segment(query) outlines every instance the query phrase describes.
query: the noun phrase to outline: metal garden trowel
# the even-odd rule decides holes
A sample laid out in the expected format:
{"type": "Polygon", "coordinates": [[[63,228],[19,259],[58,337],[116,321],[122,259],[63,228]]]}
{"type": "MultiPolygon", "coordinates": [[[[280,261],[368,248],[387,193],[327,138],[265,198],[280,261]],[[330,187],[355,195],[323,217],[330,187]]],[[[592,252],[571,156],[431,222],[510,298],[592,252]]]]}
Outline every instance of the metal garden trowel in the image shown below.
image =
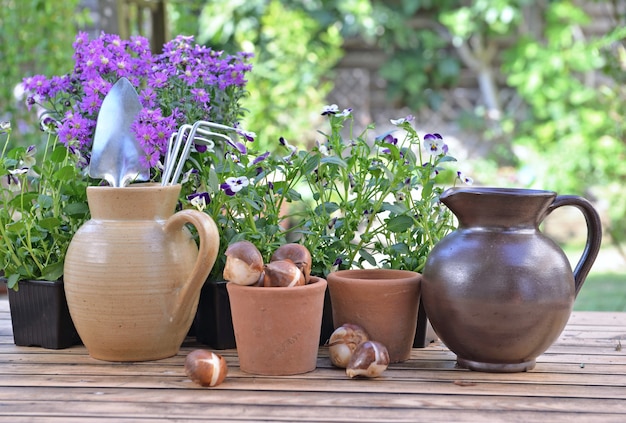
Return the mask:
{"type": "Polygon", "coordinates": [[[138,95],[131,83],[123,76],[113,86],[104,99],[98,115],[92,149],[92,153],[89,168],[89,176],[93,178],[103,178],[113,187],[124,187],[132,181],[147,181],[150,176],[150,169],[141,164],[140,157],[145,153],[131,130],[131,125],[142,108],[138,95]]]}

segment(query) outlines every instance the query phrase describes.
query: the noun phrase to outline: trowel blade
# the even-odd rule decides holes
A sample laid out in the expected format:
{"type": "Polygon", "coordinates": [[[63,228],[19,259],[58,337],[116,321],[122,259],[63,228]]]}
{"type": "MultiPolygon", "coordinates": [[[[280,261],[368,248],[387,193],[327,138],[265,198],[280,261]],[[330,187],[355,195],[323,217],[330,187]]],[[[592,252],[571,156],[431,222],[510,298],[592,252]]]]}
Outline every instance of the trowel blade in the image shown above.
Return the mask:
{"type": "Polygon", "coordinates": [[[145,153],[131,129],[132,124],[142,108],[137,92],[128,79],[123,77],[116,82],[104,99],[98,115],[92,149],[92,153],[89,168],[89,175],[93,178],[103,178],[112,186],[117,187],[127,186],[131,181],[147,181],[150,176],[149,168],[141,164],[140,158],[145,153]]]}

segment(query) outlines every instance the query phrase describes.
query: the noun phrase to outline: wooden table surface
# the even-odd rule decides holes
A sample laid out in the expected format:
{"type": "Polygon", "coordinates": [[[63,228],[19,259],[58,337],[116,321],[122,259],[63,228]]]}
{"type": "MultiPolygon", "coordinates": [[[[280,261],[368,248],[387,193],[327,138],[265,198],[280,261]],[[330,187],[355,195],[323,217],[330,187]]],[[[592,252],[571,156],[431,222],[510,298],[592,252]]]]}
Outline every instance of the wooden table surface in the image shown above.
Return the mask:
{"type": "Polygon", "coordinates": [[[390,366],[381,378],[369,380],[348,379],[343,370],[331,367],[326,347],[320,348],[317,370],[304,375],[284,377],[267,377],[250,375],[239,370],[236,350],[218,351],[228,360],[229,374],[224,383],[214,388],[201,388],[185,377],[183,364],[186,354],[197,348],[206,348],[189,338],[175,357],[158,361],[137,363],[111,363],[92,359],[84,347],[78,346],[63,350],[49,350],[33,347],[18,347],[13,344],[7,296],[0,296],[0,422],[88,422],[109,419],[116,422],[240,421],[445,422],[626,422],[626,313],[575,312],[558,341],[543,355],[538,358],[536,368],[532,372],[512,374],[493,374],[468,371],[455,367],[455,355],[438,341],[423,349],[414,349],[410,361],[390,366]]]}

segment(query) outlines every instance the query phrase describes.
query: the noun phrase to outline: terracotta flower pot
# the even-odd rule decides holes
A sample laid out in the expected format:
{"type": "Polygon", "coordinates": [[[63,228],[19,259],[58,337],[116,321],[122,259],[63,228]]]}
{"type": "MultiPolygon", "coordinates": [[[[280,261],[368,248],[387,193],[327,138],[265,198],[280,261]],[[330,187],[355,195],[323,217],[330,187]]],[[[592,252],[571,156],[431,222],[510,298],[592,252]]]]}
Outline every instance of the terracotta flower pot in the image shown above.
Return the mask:
{"type": "Polygon", "coordinates": [[[357,324],[364,328],[372,340],[380,342],[386,346],[389,352],[391,362],[401,362],[409,359],[415,336],[419,304],[421,275],[415,272],[391,269],[353,269],[333,272],[327,276],[332,305],[334,324],[336,328],[346,323],[357,324]]]}
{"type": "Polygon", "coordinates": [[[232,319],[241,371],[262,375],[288,375],[306,373],[316,368],[325,291],[327,284],[326,280],[312,276],[313,282],[307,285],[294,287],[274,287],[268,288],[252,286],[242,286],[229,282],[227,286],[231,307],[232,319]]]}

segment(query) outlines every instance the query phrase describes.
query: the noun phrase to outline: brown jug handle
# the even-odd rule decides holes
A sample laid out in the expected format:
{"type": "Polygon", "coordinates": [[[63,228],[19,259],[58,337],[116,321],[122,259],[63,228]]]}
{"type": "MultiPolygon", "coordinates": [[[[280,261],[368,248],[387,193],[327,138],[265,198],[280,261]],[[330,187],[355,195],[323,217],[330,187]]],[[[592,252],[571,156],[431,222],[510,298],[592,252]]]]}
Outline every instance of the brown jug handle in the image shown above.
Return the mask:
{"type": "Polygon", "coordinates": [[[573,206],[578,208],[582,213],[586,221],[587,229],[587,238],[585,247],[583,253],[576,266],[574,271],[575,291],[577,296],[599,252],[602,239],[602,230],[600,217],[595,209],[589,201],[579,196],[567,195],[558,195],[545,213],[544,218],[558,208],[564,206],[573,206]]]}
{"type": "Polygon", "coordinates": [[[184,225],[188,223],[193,225],[197,230],[199,238],[199,244],[198,257],[190,275],[189,280],[185,281],[178,294],[178,298],[174,302],[174,315],[182,316],[185,313],[181,313],[182,307],[187,307],[193,297],[201,288],[209,274],[216,260],[219,247],[219,234],[217,226],[212,218],[205,213],[191,209],[187,209],[178,212],[168,218],[163,229],[167,232],[176,232],[181,231],[184,225]]]}

